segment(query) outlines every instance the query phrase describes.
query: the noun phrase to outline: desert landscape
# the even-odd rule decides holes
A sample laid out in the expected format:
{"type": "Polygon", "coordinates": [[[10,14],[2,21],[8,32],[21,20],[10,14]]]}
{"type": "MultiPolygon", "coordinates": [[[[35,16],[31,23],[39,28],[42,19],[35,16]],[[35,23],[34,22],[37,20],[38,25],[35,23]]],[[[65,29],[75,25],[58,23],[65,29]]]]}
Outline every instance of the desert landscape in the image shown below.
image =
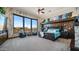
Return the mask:
{"type": "MultiPolygon", "coordinates": [[[[14,31],[13,29],[14,33],[19,32],[22,28],[23,30],[23,28],[17,27],[15,29],[14,27],[14,31]]],[[[29,28],[25,28],[24,27],[24,31],[28,33],[29,32],[31,32],[31,29],[29,28]]],[[[37,32],[37,28],[32,28],[32,32],[37,32]]]]}

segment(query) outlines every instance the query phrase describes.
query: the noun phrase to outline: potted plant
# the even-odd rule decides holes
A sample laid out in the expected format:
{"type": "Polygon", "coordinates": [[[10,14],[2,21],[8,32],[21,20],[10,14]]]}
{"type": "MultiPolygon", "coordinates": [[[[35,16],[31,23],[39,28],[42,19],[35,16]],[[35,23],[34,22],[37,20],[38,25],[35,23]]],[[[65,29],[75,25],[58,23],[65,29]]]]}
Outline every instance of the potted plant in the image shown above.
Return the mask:
{"type": "Polygon", "coordinates": [[[5,10],[4,7],[0,7],[0,14],[5,14],[5,10]]]}

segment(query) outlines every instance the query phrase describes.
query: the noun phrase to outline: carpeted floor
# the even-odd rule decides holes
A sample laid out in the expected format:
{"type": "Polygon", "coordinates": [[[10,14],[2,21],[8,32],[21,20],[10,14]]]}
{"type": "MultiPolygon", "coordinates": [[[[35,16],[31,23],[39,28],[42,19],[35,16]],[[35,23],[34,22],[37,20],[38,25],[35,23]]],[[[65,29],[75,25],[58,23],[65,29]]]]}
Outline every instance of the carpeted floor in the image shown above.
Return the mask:
{"type": "Polygon", "coordinates": [[[69,51],[70,47],[69,49],[70,41],[71,40],[63,39],[59,38],[57,41],[53,41],[42,38],[40,38],[37,36],[28,36],[30,37],[21,38],[17,38],[8,40],[3,44],[1,45],[0,50],[3,51],[69,51]]]}

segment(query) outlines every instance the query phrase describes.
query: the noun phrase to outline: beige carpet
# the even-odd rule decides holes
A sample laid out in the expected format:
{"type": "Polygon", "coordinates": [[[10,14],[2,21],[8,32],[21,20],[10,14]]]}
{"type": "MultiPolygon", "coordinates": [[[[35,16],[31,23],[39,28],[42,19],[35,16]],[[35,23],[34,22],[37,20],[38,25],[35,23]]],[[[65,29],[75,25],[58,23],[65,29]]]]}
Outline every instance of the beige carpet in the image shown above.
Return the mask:
{"type": "Polygon", "coordinates": [[[69,51],[70,47],[69,49],[70,41],[71,40],[63,39],[59,38],[57,41],[53,41],[42,38],[40,38],[37,36],[28,36],[30,37],[21,38],[17,38],[8,40],[3,44],[1,45],[0,50],[3,51],[69,51]]]}

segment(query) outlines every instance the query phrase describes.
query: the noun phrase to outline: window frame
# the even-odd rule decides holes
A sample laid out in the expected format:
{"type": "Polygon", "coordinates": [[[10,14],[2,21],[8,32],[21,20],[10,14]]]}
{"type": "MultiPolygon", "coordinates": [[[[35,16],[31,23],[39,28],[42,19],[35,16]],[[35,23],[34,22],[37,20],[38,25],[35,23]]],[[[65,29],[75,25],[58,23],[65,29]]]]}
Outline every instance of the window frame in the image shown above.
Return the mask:
{"type": "MultiPolygon", "coordinates": [[[[24,30],[26,33],[25,28],[25,18],[26,18],[30,19],[31,22],[31,20],[32,19],[28,17],[24,17],[24,30]]],[[[30,27],[31,31],[29,32],[32,32],[32,27],[31,29],[32,24],[30,21],[30,27]]]]}
{"type": "Polygon", "coordinates": [[[7,17],[6,16],[2,14],[2,16],[4,16],[5,17],[4,22],[4,26],[2,27],[5,27],[1,29],[3,29],[2,32],[2,33],[0,33],[1,35],[3,33],[7,31],[7,17]]]}
{"type": "MultiPolygon", "coordinates": [[[[23,16],[16,14],[13,13],[13,33],[15,34],[16,33],[20,33],[18,32],[14,32],[15,27],[14,26],[14,15],[18,16],[23,18],[23,16]]],[[[23,29],[24,31],[24,26],[23,29]]],[[[22,23],[22,25],[23,25],[23,24],[22,23]]]]}
{"type": "MultiPolygon", "coordinates": [[[[31,22],[31,29],[32,27],[32,20],[33,20],[37,21],[37,31],[38,33],[38,20],[36,19],[32,19],[31,22]]],[[[32,32],[33,32],[33,31],[32,30],[32,32]]]]}
{"type": "Polygon", "coordinates": [[[14,32],[14,15],[19,16],[23,18],[23,29],[25,32],[25,19],[24,18],[32,19],[31,20],[31,34],[32,32],[32,20],[36,20],[37,22],[37,33],[38,31],[38,19],[28,17],[24,16],[14,13],[13,14],[13,34],[14,32]]]}

